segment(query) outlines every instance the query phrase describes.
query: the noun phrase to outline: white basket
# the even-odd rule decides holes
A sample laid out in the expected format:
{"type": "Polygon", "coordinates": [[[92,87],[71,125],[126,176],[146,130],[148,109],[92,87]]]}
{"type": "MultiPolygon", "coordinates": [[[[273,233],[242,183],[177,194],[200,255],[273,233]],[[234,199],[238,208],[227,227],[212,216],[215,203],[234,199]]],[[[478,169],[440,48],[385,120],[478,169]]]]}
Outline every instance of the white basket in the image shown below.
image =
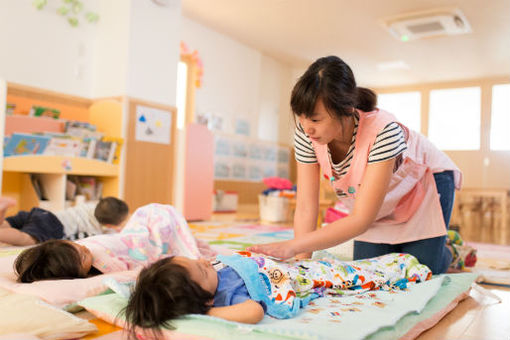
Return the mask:
{"type": "Polygon", "coordinates": [[[260,218],[262,221],[273,222],[282,222],[287,220],[289,211],[289,199],[284,197],[270,196],[262,195],[258,195],[259,202],[259,206],[260,218]]]}

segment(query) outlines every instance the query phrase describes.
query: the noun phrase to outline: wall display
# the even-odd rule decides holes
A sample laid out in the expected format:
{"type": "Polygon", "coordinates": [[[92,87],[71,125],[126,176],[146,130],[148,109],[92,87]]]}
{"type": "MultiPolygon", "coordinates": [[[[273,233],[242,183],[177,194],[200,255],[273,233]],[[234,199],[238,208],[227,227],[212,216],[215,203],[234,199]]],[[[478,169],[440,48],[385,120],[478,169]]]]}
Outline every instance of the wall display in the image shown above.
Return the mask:
{"type": "Polygon", "coordinates": [[[274,143],[268,142],[242,137],[238,135],[229,135],[216,133],[215,140],[215,179],[260,182],[263,178],[277,176],[285,178],[289,178],[289,168],[290,152],[288,147],[280,146],[274,143]]]}
{"type": "Polygon", "coordinates": [[[236,119],[235,124],[235,133],[239,135],[250,136],[250,122],[244,119],[236,119]]]}
{"type": "Polygon", "coordinates": [[[136,141],[140,141],[164,144],[170,144],[171,136],[171,128],[172,114],[170,111],[147,107],[141,105],[137,105],[136,110],[136,120],[135,137],[136,141]]]}

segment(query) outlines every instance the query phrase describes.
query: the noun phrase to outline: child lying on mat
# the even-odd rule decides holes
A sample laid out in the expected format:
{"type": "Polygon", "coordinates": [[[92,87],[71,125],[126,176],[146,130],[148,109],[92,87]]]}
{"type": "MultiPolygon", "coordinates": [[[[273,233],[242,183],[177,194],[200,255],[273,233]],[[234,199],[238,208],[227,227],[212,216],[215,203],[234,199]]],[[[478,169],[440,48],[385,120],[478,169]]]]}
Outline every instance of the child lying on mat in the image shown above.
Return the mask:
{"type": "Polygon", "coordinates": [[[155,338],[159,338],[161,326],[172,328],[171,321],[186,314],[205,314],[233,321],[245,323],[256,323],[262,320],[265,313],[276,318],[289,318],[295,316],[301,308],[308,304],[310,300],[329,294],[340,295],[350,295],[376,289],[405,288],[407,283],[428,280],[432,274],[428,267],[421,265],[412,255],[395,253],[369,259],[346,262],[335,259],[279,261],[260,256],[253,256],[248,251],[230,256],[218,255],[219,264],[224,267],[217,271],[207,259],[193,259],[177,256],[159,260],[141,271],[127,305],[124,311],[131,335],[135,336],[135,328],[139,327],[153,333],[155,338]]]}
{"type": "Polygon", "coordinates": [[[6,197],[0,197],[0,242],[17,246],[27,246],[53,239],[68,239],[73,240],[104,233],[115,232],[123,226],[128,216],[129,209],[125,202],[114,197],[107,197],[100,199],[98,203],[87,202],[53,213],[47,210],[35,207],[28,211],[19,211],[16,215],[5,217],[7,209],[16,204],[16,200],[6,197]]]}
{"type": "MultiPolygon", "coordinates": [[[[50,240],[23,251],[15,260],[15,268],[19,282],[31,282],[40,280],[51,279],[85,278],[94,275],[136,269],[149,264],[165,256],[179,255],[197,259],[202,256],[199,247],[183,216],[170,205],[150,204],[136,210],[120,233],[114,234],[97,235],[74,242],[66,240],[50,240]]],[[[201,243],[201,248],[205,256],[211,256],[215,255],[206,243],[201,243]]]]}

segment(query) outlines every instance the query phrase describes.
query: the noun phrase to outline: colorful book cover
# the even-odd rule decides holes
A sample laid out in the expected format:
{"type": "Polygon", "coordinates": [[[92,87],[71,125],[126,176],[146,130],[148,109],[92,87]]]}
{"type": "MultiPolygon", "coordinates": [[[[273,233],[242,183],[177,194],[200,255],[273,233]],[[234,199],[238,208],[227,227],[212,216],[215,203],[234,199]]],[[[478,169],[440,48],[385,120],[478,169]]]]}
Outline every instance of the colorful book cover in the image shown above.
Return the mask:
{"type": "Polygon", "coordinates": [[[110,161],[114,164],[119,164],[121,151],[122,151],[123,139],[119,137],[114,137],[106,136],[102,138],[102,141],[107,142],[111,142],[115,143],[115,149],[113,155],[112,161],[110,161]]]}
{"type": "Polygon", "coordinates": [[[51,155],[71,157],[78,157],[80,154],[82,146],[82,140],[68,136],[52,136],[44,152],[45,155],[51,155]]]}
{"type": "Polygon", "coordinates": [[[24,155],[42,154],[49,143],[51,138],[48,136],[31,134],[27,134],[13,133],[6,146],[5,145],[4,154],[5,156],[24,155]]]}
{"type": "Polygon", "coordinates": [[[29,114],[30,116],[43,117],[48,117],[52,118],[57,119],[60,117],[60,110],[56,109],[33,105],[30,110],[29,114]]]}
{"type": "Polygon", "coordinates": [[[80,157],[90,158],[94,158],[95,147],[97,140],[96,138],[86,137],[82,139],[82,147],[80,153],[80,157]]]}
{"type": "Polygon", "coordinates": [[[99,160],[107,162],[111,162],[113,159],[113,155],[115,151],[115,143],[101,140],[97,141],[95,145],[95,149],[93,158],[99,160]]]}

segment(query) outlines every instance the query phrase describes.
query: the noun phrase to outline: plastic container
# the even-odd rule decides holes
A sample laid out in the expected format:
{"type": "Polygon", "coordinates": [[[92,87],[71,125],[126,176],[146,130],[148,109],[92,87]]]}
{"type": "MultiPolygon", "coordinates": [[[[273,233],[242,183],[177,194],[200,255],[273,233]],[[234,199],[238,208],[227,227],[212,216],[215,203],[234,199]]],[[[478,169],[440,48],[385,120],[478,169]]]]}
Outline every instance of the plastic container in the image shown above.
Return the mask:
{"type": "Polygon", "coordinates": [[[260,220],[268,222],[282,222],[288,220],[289,208],[289,199],[285,197],[259,195],[258,198],[259,202],[259,206],[260,220]]]}

